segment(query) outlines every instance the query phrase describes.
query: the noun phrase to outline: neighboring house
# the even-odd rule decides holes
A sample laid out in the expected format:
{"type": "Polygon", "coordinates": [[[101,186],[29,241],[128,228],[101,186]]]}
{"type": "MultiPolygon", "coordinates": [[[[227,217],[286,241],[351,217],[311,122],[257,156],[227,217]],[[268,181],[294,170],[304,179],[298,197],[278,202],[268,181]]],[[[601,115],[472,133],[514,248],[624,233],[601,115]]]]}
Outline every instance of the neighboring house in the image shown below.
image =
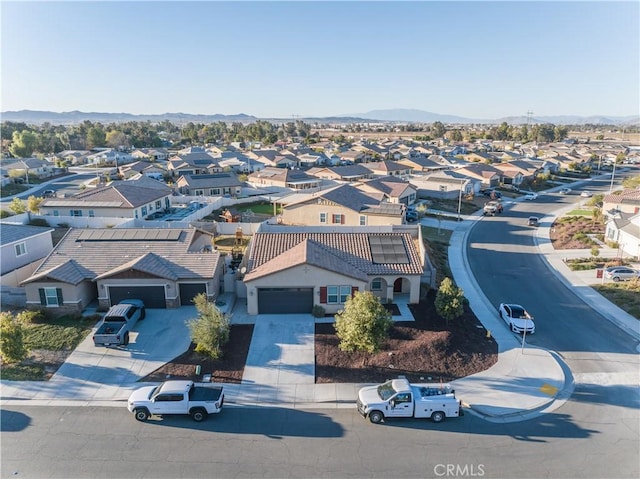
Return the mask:
{"type": "Polygon", "coordinates": [[[480,189],[480,181],[471,179],[455,172],[455,171],[448,170],[431,174],[424,177],[416,177],[412,178],[411,183],[417,191],[418,198],[434,198],[456,200],[460,199],[460,194],[464,195],[477,193],[480,189]]]}
{"type": "Polygon", "coordinates": [[[494,157],[486,153],[479,151],[471,152],[466,154],[462,155],[463,159],[470,163],[479,163],[477,162],[486,163],[493,163],[497,161],[494,157]]]}
{"type": "Polygon", "coordinates": [[[373,172],[360,163],[356,165],[338,166],[333,166],[321,168],[311,168],[306,172],[310,175],[323,179],[346,182],[353,182],[373,178],[373,172]]]}
{"type": "Polygon", "coordinates": [[[161,179],[166,172],[167,171],[156,164],[144,161],[138,161],[118,167],[118,172],[122,178],[127,179],[134,177],[140,174],[156,179],[161,179]]]}
{"type": "Polygon", "coordinates": [[[617,213],[625,213],[634,215],[640,213],[640,189],[626,189],[618,194],[609,194],[604,196],[602,210],[605,214],[614,216],[617,213]]]}
{"type": "Polygon", "coordinates": [[[138,218],[143,219],[159,211],[164,211],[171,207],[170,198],[172,194],[172,190],[162,183],[150,178],[142,178],[138,180],[124,181],[115,181],[106,186],[86,190],[76,195],[65,198],[51,198],[43,200],[39,207],[41,214],[47,216],[97,217],[138,218]]]}
{"type": "Polygon", "coordinates": [[[398,163],[407,167],[410,168],[411,173],[423,173],[435,171],[440,170],[447,167],[423,155],[416,155],[411,157],[402,158],[398,160],[398,163]]]}
{"type": "Polygon", "coordinates": [[[344,308],[346,300],[357,291],[371,291],[384,302],[391,302],[398,294],[407,297],[409,303],[418,303],[420,298],[420,284],[425,260],[416,245],[417,240],[409,233],[370,233],[303,232],[257,233],[252,237],[245,260],[246,270],[243,280],[247,290],[247,312],[252,315],[263,314],[311,313],[315,305],[323,306],[325,313],[333,314],[344,308]]]}
{"type": "Polygon", "coordinates": [[[7,171],[10,177],[17,178],[24,178],[27,174],[35,176],[39,178],[46,178],[54,175],[55,164],[48,161],[35,158],[26,158],[24,159],[20,159],[7,163],[3,164],[3,168],[7,171]]]}
{"type": "Polygon", "coordinates": [[[282,213],[277,222],[287,225],[324,226],[363,226],[398,225],[403,223],[405,208],[401,205],[384,202],[384,196],[379,193],[366,193],[351,185],[345,184],[331,189],[321,191],[312,195],[305,196],[298,201],[292,202],[282,206],[282,213]]]}
{"type": "Polygon", "coordinates": [[[80,312],[97,299],[100,308],[106,308],[125,299],[133,298],[142,299],[148,308],[171,308],[192,304],[192,300],[198,293],[205,293],[213,301],[221,291],[224,263],[216,250],[212,248],[213,235],[195,228],[189,229],[71,229],[32,275],[22,283],[27,294],[27,306],[31,308],[53,309],[61,313],[80,312]]]}
{"type": "Polygon", "coordinates": [[[228,157],[222,156],[219,161],[219,165],[223,170],[229,168],[236,172],[246,174],[261,170],[265,168],[265,164],[241,154],[235,153],[233,157],[228,157]]]}
{"type": "Polygon", "coordinates": [[[620,213],[606,223],[605,236],[606,240],[618,243],[619,247],[623,254],[632,256],[640,261],[640,212],[635,214],[627,213],[620,213]]]}
{"type": "Polygon", "coordinates": [[[137,159],[149,159],[153,161],[165,161],[169,159],[169,154],[167,150],[163,148],[141,148],[134,150],[131,154],[132,158],[137,159]]]}
{"type": "Polygon", "coordinates": [[[73,166],[78,165],[82,165],[87,163],[87,158],[92,152],[88,150],[64,150],[54,155],[53,157],[49,158],[54,164],[56,160],[61,160],[66,161],[69,165],[73,166]]]}
{"type": "Polygon", "coordinates": [[[188,174],[194,175],[215,173],[222,172],[222,167],[218,164],[218,159],[203,151],[193,151],[195,152],[181,154],[180,156],[174,156],[169,159],[167,167],[169,172],[175,177],[188,174]]]}
{"type": "Polygon", "coordinates": [[[2,224],[0,228],[0,283],[4,286],[16,287],[25,279],[31,275],[42,259],[53,250],[52,234],[53,228],[22,225],[2,224]]]}
{"type": "Polygon", "coordinates": [[[412,205],[415,201],[417,196],[417,190],[408,182],[393,176],[387,176],[360,182],[357,187],[363,191],[371,193],[379,193],[383,194],[386,201],[396,204],[412,205]]]}
{"type": "Polygon", "coordinates": [[[298,191],[302,190],[315,189],[321,186],[322,180],[307,174],[303,171],[295,169],[267,167],[262,170],[249,174],[247,182],[257,188],[271,186],[281,188],[286,188],[298,191]]]}
{"type": "Polygon", "coordinates": [[[86,156],[87,162],[88,163],[100,165],[103,164],[114,164],[117,168],[120,164],[132,162],[133,158],[130,154],[111,148],[107,148],[91,154],[86,156]]]}
{"type": "Polygon", "coordinates": [[[343,151],[337,152],[336,151],[336,155],[342,164],[350,164],[357,163],[365,161],[368,157],[368,155],[360,151],[351,149],[343,151]]]}
{"type": "Polygon", "coordinates": [[[311,152],[307,152],[300,154],[296,155],[302,167],[313,167],[328,164],[330,159],[322,153],[315,152],[311,152]]]}
{"type": "Polygon", "coordinates": [[[395,161],[389,160],[385,160],[378,162],[373,162],[362,164],[367,168],[372,171],[374,175],[379,176],[396,176],[400,177],[407,176],[411,174],[411,167],[401,163],[395,161]]]}
{"type": "Polygon", "coordinates": [[[472,163],[456,169],[457,173],[479,181],[483,187],[494,187],[498,186],[502,175],[502,171],[494,167],[494,166],[482,163],[472,163]]]}
{"type": "Polygon", "coordinates": [[[238,180],[237,176],[232,173],[218,173],[214,174],[194,175],[183,175],[176,181],[176,185],[181,194],[193,196],[221,196],[225,195],[236,196],[241,194],[242,187],[244,183],[238,180]]]}

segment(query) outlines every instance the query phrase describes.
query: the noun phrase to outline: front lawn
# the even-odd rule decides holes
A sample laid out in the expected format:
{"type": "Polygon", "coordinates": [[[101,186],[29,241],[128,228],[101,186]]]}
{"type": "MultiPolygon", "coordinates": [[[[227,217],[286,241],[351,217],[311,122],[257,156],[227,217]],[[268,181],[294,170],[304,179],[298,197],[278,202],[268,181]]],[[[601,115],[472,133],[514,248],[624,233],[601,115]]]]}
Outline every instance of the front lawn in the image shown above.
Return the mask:
{"type": "Polygon", "coordinates": [[[640,321],[640,281],[636,280],[631,281],[616,283],[607,283],[600,285],[593,285],[592,287],[607,299],[640,321]]]}

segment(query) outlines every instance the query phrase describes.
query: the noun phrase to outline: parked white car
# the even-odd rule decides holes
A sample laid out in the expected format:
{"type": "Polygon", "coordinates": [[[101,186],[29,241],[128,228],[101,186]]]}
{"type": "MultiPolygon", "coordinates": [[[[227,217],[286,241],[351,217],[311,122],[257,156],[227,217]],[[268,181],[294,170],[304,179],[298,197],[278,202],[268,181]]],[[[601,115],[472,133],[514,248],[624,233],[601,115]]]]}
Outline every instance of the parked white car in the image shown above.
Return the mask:
{"type": "Polygon", "coordinates": [[[535,333],[535,324],[532,316],[528,313],[524,307],[518,304],[512,304],[500,303],[498,310],[500,316],[514,333],[524,333],[531,334],[535,333]]]}
{"type": "Polygon", "coordinates": [[[588,198],[592,197],[593,195],[590,191],[586,190],[584,191],[582,191],[580,195],[581,197],[588,198]]]}
{"type": "Polygon", "coordinates": [[[561,189],[558,191],[562,194],[570,194],[571,190],[572,192],[571,188],[566,187],[561,189]]]}
{"type": "Polygon", "coordinates": [[[538,194],[534,192],[528,192],[524,197],[525,200],[534,200],[538,198],[538,194]]]}
{"type": "Polygon", "coordinates": [[[630,280],[635,279],[640,279],[640,271],[634,269],[629,267],[624,267],[611,267],[607,268],[605,273],[605,277],[614,281],[615,282],[630,280]]]}

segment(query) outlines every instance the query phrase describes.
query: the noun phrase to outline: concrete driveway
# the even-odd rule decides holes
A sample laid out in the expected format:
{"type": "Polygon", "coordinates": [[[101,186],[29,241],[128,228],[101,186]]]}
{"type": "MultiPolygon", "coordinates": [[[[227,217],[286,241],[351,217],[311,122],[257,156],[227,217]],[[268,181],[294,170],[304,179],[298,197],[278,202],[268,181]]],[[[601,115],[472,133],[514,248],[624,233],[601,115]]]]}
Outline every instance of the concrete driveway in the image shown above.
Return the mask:
{"type": "Polygon", "coordinates": [[[87,337],[66,360],[49,382],[55,384],[68,381],[85,383],[86,387],[118,387],[133,383],[187,350],[191,341],[186,321],[197,317],[195,306],[186,306],[176,309],[147,309],[146,319],[138,322],[132,331],[129,346],[113,347],[94,346],[92,337],[93,331],[87,337]]]}

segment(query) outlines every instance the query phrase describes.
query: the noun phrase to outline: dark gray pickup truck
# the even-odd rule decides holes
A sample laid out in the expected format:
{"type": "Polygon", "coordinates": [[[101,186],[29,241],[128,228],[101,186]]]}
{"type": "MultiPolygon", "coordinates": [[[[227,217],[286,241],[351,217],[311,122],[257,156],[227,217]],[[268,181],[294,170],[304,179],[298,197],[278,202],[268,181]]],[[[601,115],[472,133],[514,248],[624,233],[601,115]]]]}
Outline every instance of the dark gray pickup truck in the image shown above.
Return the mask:
{"type": "Polygon", "coordinates": [[[144,319],[146,312],[143,301],[136,299],[124,300],[118,304],[111,307],[99,324],[97,329],[93,336],[94,346],[102,345],[106,346],[115,345],[129,345],[129,333],[138,320],[144,319]]]}

